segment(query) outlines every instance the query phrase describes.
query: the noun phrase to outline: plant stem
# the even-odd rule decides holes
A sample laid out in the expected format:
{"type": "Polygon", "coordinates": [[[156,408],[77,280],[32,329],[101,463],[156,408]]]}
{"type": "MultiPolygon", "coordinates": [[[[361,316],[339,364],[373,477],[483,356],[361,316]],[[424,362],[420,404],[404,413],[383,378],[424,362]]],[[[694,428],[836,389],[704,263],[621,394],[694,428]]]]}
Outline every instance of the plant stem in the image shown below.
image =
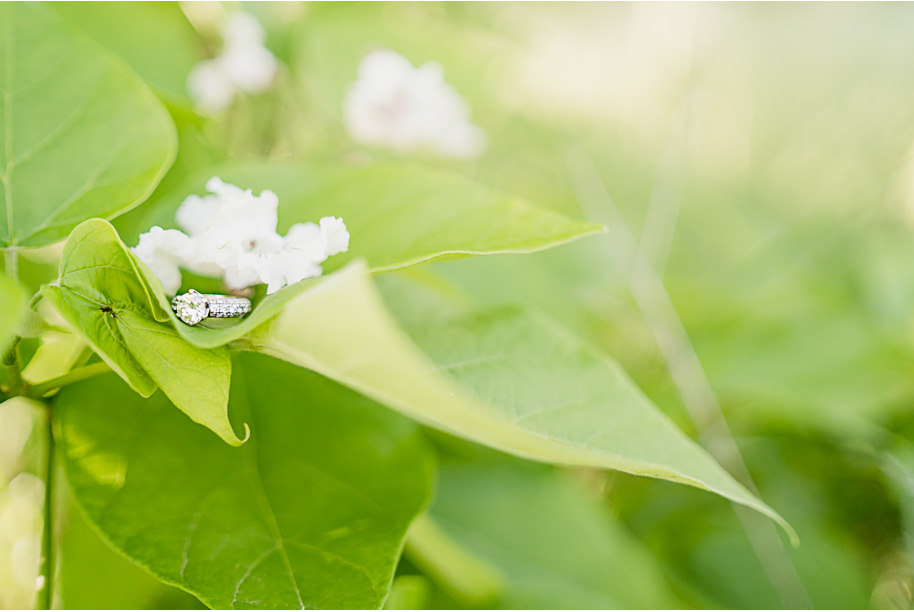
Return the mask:
{"type": "Polygon", "coordinates": [[[54,455],[53,416],[51,409],[47,406],[46,415],[46,426],[47,437],[45,473],[45,490],[41,552],[41,561],[39,573],[40,587],[38,593],[38,608],[42,610],[50,610],[53,602],[53,581],[55,569],[54,542],[54,510],[53,505],[54,491],[53,487],[54,479],[54,455]]]}
{"type": "Polygon", "coordinates": [[[65,374],[33,386],[28,389],[28,395],[32,397],[39,398],[51,391],[73,383],[93,377],[111,371],[107,363],[101,361],[95,363],[76,368],[65,374]]]}
{"type": "Polygon", "coordinates": [[[21,369],[18,349],[19,339],[17,336],[14,340],[12,345],[2,357],[2,365],[6,371],[7,377],[6,383],[4,383],[2,391],[11,396],[20,394],[24,384],[21,374],[21,369]]]}
{"type": "Polygon", "coordinates": [[[18,253],[15,247],[10,247],[4,250],[4,257],[5,271],[8,276],[14,279],[18,279],[18,253]]]}
{"type": "Polygon", "coordinates": [[[426,512],[419,516],[410,527],[405,550],[411,561],[425,572],[448,593],[469,607],[484,607],[491,602],[499,591],[503,578],[498,570],[483,560],[473,555],[449,537],[426,512]]]}

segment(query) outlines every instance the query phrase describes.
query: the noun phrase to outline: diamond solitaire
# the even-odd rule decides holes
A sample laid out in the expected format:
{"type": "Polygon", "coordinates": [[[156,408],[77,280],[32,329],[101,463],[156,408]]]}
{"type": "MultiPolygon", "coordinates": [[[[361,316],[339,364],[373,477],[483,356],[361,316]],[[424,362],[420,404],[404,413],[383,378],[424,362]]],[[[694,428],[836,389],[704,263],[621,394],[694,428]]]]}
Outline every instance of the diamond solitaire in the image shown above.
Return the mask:
{"type": "Polygon", "coordinates": [[[202,294],[192,289],[186,293],[175,297],[171,302],[172,308],[179,319],[188,325],[196,325],[206,318],[236,318],[245,316],[251,309],[250,299],[211,294],[202,294]]]}

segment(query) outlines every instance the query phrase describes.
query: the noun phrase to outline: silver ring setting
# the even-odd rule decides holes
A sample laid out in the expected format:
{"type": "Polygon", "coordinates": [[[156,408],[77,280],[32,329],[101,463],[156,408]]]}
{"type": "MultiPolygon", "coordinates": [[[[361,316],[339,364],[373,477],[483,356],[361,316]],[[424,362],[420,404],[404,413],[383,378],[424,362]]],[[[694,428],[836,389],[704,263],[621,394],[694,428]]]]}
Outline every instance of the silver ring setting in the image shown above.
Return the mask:
{"type": "Polygon", "coordinates": [[[172,309],[180,320],[186,324],[192,326],[207,318],[238,318],[243,317],[251,311],[251,303],[249,299],[215,294],[202,294],[191,288],[187,293],[175,296],[171,302],[172,309]]]}

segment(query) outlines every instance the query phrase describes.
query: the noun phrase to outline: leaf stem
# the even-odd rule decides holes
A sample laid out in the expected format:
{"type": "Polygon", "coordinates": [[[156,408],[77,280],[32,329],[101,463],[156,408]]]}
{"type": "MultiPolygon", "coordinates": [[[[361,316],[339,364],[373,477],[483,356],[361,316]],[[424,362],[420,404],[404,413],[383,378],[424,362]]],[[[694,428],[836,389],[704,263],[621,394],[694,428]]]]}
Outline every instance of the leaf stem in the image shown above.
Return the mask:
{"type": "Polygon", "coordinates": [[[22,378],[18,347],[20,338],[16,337],[12,345],[2,357],[2,363],[7,375],[7,379],[3,386],[2,391],[6,394],[11,396],[20,395],[25,383],[22,378]]]}
{"type": "Polygon", "coordinates": [[[18,279],[18,253],[16,247],[10,247],[4,250],[4,266],[6,275],[14,279],[18,279]]]}
{"type": "Polygon", "coordinates": [[[28,308],[34,310],[43,297],[43,296],[40,290],[33,295],[28,304],[28,308]]]}
{"type": "Polygon", "coordinates": [[[53,432],[53,414],[51,409],[47,406],[46,415],[46,430],[47,436],[45,474],[45,490],[41,552],[41,561],[38,580],[38,609],[45,610],[52,610],[53,598],[53,581],[55,569],[54,538],[54,509],[53,505],[54,491],[54,452],[55,446],[53,432]]]}
{"type": "Polygon", "coordinates": [[[411,561],[428,575],[449,594],[470,607],[486,607],[494,598],[500,589],[503,578],[498,570],[483,560],[473,555],[449,537],[426,512],[417,518],[410,527],[405,549],[411,561]]]}
{"type": "Polygon", "coordinates": [[[28,389],[28,394],[30,397],[39,398],[52,391],[76,382],[90,378],[111,371],[107,363],[101,361],[95,363],[76,368],[65,374],[33,386],[28,389]]]}

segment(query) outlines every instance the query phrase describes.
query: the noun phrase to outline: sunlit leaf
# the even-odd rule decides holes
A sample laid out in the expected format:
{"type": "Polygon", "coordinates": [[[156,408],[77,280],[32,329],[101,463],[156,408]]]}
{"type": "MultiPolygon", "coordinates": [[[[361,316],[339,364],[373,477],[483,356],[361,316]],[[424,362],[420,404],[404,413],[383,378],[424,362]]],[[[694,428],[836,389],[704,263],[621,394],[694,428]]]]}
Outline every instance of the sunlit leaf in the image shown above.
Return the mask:
{"type": "MultiPolygon", "coordinates": [[[[332,257],[323,265],[325,272],[330,272],[355,259],[365,259],[373,272],[389,271],[428,261],[501,253],[523,253],[541,250],[601,231],[602,226],[574,221],[558,214],[529,207],[521,201],[500,195],[480,185],[456,176],[409,167],[381,166],[362,168],[320,168],[293,162],[265,162],[219,166],[202,172],[171,196],[155,203],[144,226],[174,227],[174,212],[186,196],[192,193],[204,193],[203,185],[212,175],[257,193],[264,189],[274,190],[279,196],[280,229],[284,230],[294,223],[317,220],[324,216],[343,217],[351,236],[349,252],[332,257]]],[[[218,346],[239,337],[278,312],[284,303],[308,286],[299,285],[285,289],[255,305],[252,315],[235,324],[214,323],[193,327],[178,327],[181,335],[199,346],[218,346]]]]}
{"type": "Polygon", "coordinates": [[[290,304],[278,317],[252,334],[253,348],[312,369],[352,387],[424,423],[517,455],[550,463],[609,468],[693,485],[716,493],[764,513],[793,533],[780,516],[742,487],[699,446],[684,434],[638,390],[616,363],[542,317],[514,309],[441,313],[437,309],[421,310],[422,298],[413,299],[407,285],[398,287],[401,322],[409,333],[408,339],[386,311],[363,266],[338,273],[290,304]],[[425,351],[424,356],[409,340],[425,351]]]}
{"type": "Polygon", "coordinates": [[[414,424],[318,375],[260,356],[247,354],[236,363],[231,404],[233,413],[252,425],[252,438],[240,448],[229,447],[180,416],[161,393],[144,401],[110,374],[63,390],[55,403],[63,461],[74,495],[88,517],[112,545],[168,583],[182,587],[213,608],[380,608],[385,601],[409,523],[428,501],[433,470],[430,456],[414,424]]]}
{"type": "Polygon", "coordinates": [[[172,325],[158,320],[164,317],[137,267],[137,263],[122,243],[109,223],[96,219],[83,223],[72,232],[63,253],[59,279],[56,284],[43,287],[42,294],[85,342],[140,394],[149,397],[159,386],[173,402],[192,419],[207,426],[232,445],[241,443],[233,431],[227,417],[228,394],[232,363],[225,348],[206,350],[195,347],[181,338],[172,325]]]}
{"type": "Polygon", "coordinates": [[[70,29],[53,11],[36,3],[11,3],[0,6],[0,90],[0,112],[5,127],[0,132],[0,246],[41,246],[63,239],[75,225],[91,217],[112,217],[139,203],[149,195],[174,158],[176,145],[173,123],[147,86],[129,69],[82,35],[70,29]]]}
{"type": "Polygon", "coordinates": [[[104,5],[92,2],[53,3],[54,9],[100,44],[127,62],[134,71],[157,90],[169,98],[187,102],[186,85],[187,76],[194,64],[202,58],[202,47],[196,32],[177,3],[161,2],[118,3],[104,5]]]}

